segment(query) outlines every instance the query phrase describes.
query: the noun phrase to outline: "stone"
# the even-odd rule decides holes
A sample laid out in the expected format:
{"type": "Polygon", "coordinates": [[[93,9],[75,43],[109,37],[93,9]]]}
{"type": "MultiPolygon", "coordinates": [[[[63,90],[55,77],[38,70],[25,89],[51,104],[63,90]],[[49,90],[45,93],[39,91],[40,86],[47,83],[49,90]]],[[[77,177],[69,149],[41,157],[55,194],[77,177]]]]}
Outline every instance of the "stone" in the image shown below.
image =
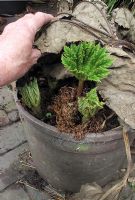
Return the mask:
{"type": "Polygon", "coordinates": [[[0,191],[2,191],[6,188],[10,186],[10,185],[14,183],[21,178],[22,178],[22,176],[20,168],[20,164],[19,155],[24,152],[28,149],[28,144],[26,143],[24,144],[23,144],[17,148],[11,151],[0,157],[0,191]]]}
{"type": "Polygon", "coordinates": [[[0,155],[2,155],[7,152],[13,149],[23,143],[26,142],[26,139],[22,124],[20,123],[22,122],[19,122],[15,123],[11,125],[4,127],[3,126],[0,130],[0,155]]]}
{"type": "Polygon", "coordinates": [[[0,193],[0,200],[30,200],[27,193],[23,190],[24,189],[16,185],[14,185],[10,187],[4,191],[5,192],[0,193]]]}
{"type": "Polygon", "coordinates": [[[15,122],[19,120],[19,115],[18,110],[14,110],[8,113],[8,117],[11,122],[15,122]]]}
{"type": "Polygon", "coordinates": [[[9,112],[13,110],[16,110],[16,106],[12,93],[7,87],[2,87],[4,88],[0,88],[0,109],[3,109],[7,112],[9,112]]]}
{"type": "Polygon", "coordinates": [[[90,199],[95,200],[99,200],[103,194],[103,191],[101,187],[95,183],[91,183],[93,184],[86,184],[81,186],[80,192],[75,194],[72,196],[71,196],[70,200],[92,200],[90,199]]]}
{"type": "Polygon", "coordinates": [[[0,110],[0,127],[4,126],[10,123],[8,116],[4,110],[0,110]]]}

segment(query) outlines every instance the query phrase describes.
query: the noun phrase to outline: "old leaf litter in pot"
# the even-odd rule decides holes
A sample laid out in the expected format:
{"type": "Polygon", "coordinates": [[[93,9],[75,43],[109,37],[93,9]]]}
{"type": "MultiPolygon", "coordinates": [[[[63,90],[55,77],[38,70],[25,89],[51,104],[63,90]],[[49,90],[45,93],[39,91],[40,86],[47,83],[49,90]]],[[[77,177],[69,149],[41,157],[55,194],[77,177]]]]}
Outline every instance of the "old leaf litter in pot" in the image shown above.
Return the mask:
{"type": "Polygon", "coordinates": [[[114,55],[115,53],[115,61],[112,68],[110,69],[111,71],[111,75],[107,78],[103,80],[101,85],[99,85],[99,91],[102,96],[106,101],[107,105],[116,112],[116,113],[125,123],[129,125],[134,129],[135,127],[135,76],[135,60],[131,55],[125,54],[125,52],[124,51],[119,49],[117,52],[117,50],[110,47],[109,50],[114,55]]]}
{"type": "Polygon", "coordinates": [[[77,5],[74,10],[71,16],[67,14],[68,15],[63,16],[63,14],[59,15],[55,21],[51,23],[51,25],[44,29],[44,27],[41,35],[34,44],[40,49],[42,53],[46,52],[59,53],[67,42],[86,41],[92,41],[97,40],[97,39],[105,42],[109,42],[111,37],[115,35],[114,33],[115,31],[114,24],[110,22],[107,21],[105,16],[106,10],[106,6],[103,2],[99,1],[95,1],[96,2],[95,4],[94,1],[85,1],[77,5]],[[102,9],[102,14],[101,12],[102,9]]]}
{"type": "Polygon", "coordinates": [[[115,9],[114,14],[113,13],[114,17],[115,23],[117,23],[119,27],[119,29],[118,29],[120,32],[122,36],[123,37],[132,42],[135,43],[135,18],[132,12],[126,8],[117,8],[119,9],[115,9]],[[121,28],[122,26],[122,30],[121,28]]]}

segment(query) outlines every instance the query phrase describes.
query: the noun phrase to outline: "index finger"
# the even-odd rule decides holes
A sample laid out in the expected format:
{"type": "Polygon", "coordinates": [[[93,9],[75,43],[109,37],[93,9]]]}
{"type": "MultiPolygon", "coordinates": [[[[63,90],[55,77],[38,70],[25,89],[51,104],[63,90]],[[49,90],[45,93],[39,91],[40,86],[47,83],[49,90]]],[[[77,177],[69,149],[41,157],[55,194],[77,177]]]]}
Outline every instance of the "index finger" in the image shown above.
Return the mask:
{"type": "Polygon", "coordinates": [[[52,15],[40,12],[37,12],[34,16],[36,31],[37,33],[37,30],[43,26],[45,24],[46,24],[51,21],[54,17],[52,15]]]}
{"type": "Polygon", "coordinates": [[[40,12],[35,13],[34,15],[32,14],[28,14],[24,16],[25,19],[27,24],[29,27],[30,28],[31,28],[34,33],[34,34],[45,24],[46,24],[51,21],[54,17],[52,15],[40,12]]]}

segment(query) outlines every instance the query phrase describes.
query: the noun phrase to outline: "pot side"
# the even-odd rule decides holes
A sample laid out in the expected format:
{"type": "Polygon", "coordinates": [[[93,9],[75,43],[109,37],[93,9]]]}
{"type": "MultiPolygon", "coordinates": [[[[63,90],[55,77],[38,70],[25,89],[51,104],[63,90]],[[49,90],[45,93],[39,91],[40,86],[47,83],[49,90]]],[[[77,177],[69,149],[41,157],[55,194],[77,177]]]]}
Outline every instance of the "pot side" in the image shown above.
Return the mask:
{"type": "MultiPolygon", "coordinates": [[[[45,123],[37,119],[27,112],[22,106],[17,99],[16,103],[19,110],[30,148],[32,155],[34,163],[40,175],[46,180],[54,187],[60,191],[78,192],[83,184],[95,182],[103,186],[109,182],[116,179],[118,176],[118,172],[122,167],[125,162],[126,158],[121,126],[112,130],[97,134],[93,133],[87,135],[83,140],[79,141],[75,140],[71,134],[60,133],[56,128],[45,123]]],[[[130,132],[129,137],[132,143],[133,138],[130,132]]]]}

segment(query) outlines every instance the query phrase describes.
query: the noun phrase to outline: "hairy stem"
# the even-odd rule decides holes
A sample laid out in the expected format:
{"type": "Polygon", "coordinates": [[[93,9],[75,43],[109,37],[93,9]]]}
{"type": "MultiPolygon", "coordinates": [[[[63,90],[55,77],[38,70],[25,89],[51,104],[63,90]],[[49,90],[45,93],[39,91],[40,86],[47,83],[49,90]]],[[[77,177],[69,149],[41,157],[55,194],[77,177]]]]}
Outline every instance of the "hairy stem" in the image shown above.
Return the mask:
{"type": "Polygon", "coordinates": [[[77,97],[81,96],[83,89],[84,85],[84,81],[83,80],[79,80],[77,91],[77,97]]]}

